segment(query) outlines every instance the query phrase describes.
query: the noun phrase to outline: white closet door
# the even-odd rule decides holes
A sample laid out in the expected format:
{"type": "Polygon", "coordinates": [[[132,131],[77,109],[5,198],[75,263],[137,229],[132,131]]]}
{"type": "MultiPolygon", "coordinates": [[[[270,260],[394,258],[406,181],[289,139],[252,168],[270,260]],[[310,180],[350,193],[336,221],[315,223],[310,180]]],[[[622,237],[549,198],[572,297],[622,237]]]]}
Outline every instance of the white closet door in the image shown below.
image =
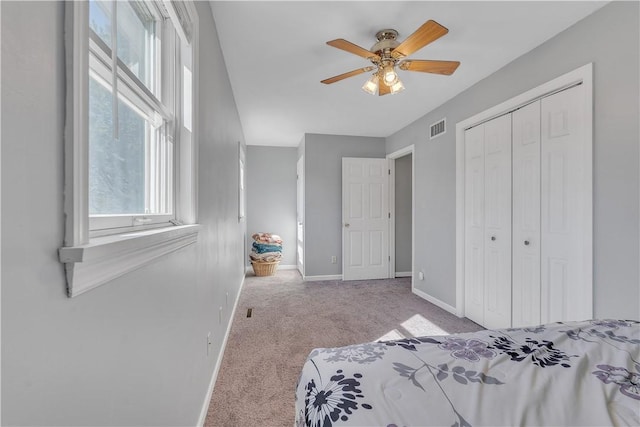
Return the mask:
{"type": "Polygon", "coordinates": [[[480,125],[465,131],[465,316],[479,324],[484,324],[484,248],[485,244],[484,225],[484,125],[480,125]]]}
{"type": "Polygon", "coordinates": [[[513,263],[512,282],[513,302],[512,327],[518,327],[537,325],[541,323],[540,288],[540,253],[541,249],[540,224],[540,101],[536,101],[512,113],[513,137],[513,238],[512,243],[513,263]]]}
{"type": "Polygon", "coordinates": [[[511,298],[511,263],[512,259],[511,248],[512,235],[511,231],[512,193],[511,182],[512,165],[511,152],[511,115],[507,114],[485,123],[485,249],[484,294],[484,325],[488,328],[505,328],[511,326],[511,313],[512,309],[511,298]]]}
{"type": "Polygon", "coordinates": [[[585,116],[583,109],[584,86],[580,85],[545,98],[541,102],[541,148],[542,152],[541,163],[542,195],[541,206],[542,246],[541,276],[542,322],[589,319],[593,317],[592,304],[592,235],[591,196],[592,192],[591,163],[591,149],[586,141],[585,116]]]}

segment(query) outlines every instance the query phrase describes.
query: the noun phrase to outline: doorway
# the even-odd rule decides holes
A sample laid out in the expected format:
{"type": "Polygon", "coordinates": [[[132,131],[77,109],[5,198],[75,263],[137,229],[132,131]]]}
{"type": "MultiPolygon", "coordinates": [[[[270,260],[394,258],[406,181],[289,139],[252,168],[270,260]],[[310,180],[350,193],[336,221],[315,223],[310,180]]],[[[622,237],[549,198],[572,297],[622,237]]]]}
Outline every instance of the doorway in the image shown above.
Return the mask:
{"type": "Polygon", "coordinates": [[[297,208],[296,212],[297,220],[296,245],[296,260],[297,268],[303,278],[304,276],[304,200],[304,156],[301,156],[297,162],[297,208]]]}
{"type": "Polygon", "coordinates": [[[395,277],[410,277],[412,270],[412,226],[411,222],[412,202],[412,167],[413,155],[409,154],[395,159],[395,181],[394,185],[395,201],[395,268],[392,272],[395,277]]]}
{"type": "Polygon", "coordinates": [[[390,195],[390,209],[391,213],[390,228],[390,277],[411,277],[411,284],[413,292],[415,256],[414,233],[414,207],[415,203],[414,198],[414,144],[387,155],[389,161],[390,195]]]}

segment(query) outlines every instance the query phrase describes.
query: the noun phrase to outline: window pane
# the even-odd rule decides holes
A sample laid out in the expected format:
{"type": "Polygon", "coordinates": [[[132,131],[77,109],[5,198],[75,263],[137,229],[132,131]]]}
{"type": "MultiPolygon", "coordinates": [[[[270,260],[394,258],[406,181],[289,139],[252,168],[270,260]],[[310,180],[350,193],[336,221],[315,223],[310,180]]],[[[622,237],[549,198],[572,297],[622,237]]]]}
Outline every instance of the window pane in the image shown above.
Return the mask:
{"type": "Polygon", "coordinates": [[[153,67],[155,55],[155,23],[154,19],[142,2],[117,2],[118,31],[117,50],[119,59],[154,93],[153,67]]]}
{"type": "Polygon", "coordinates": [[[183,65],[183,109],[182,107],[183,115],[183,126],[190,132],[192,132],[192,74],[189,68],[183,65]]]}
{"type": "Polygon", "coordinates": [[[113,140],[112,95],[110,91],[91,77],[89,92],[89,215],[120,214],[145,214],[145,143],[148,125],[145,119],[123,102],[118,102],[119,140],[113,140]]]}
{"type": "Polygon", "coordinates": [[[111,48],[112,2],[100,0],[91,0],[89,3],[89,24],[91,29],[111,48]]]}

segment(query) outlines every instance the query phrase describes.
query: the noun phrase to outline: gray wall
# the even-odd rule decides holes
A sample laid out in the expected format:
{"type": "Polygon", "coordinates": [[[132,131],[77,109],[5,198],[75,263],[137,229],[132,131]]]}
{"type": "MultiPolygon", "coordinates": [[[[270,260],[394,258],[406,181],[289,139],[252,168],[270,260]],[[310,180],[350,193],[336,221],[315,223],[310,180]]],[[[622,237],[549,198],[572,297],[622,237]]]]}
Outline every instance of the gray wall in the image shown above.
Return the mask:
{"type": "Polygon", "coordinates": [[[242,240],[244,224],[238,222],[238,178],[237,143],[243,136],[208,3],[198,3],[201,31],[199,129],[199,221],[204,225],[197,242],[72,300],[66,297],[64,269],[56,254],[63,241],[63,137],[65,98],[63,2],[2,2],[2,10],[2,268],[2,425],[196,425],[243,273],[242,240]],[[206,332],[213,332],[213,355],[206,357],[206,332]],[[223,322],[219,324],[217,306],[223,308],[223,322]],[[228,290],[230,306],[224,301],[228,290]]]}
{"type": "Polygon", "coordinates": [[[412,153],[395,160],[395,271],[404,273],[411,271],[412,253],[412,225],[411,221],[412,201],[412,153]]]}
{"type": "MultiPolygon", "coordinates": [[[[280,265],[296,265],[296,199],[297,195],[296,178],[297,147],[279,147],[247,146],[247,239],[249,252],[253,241],[250,236],[256,232],[270,232],[280,235],[283,240],[283,256],[280,265]]],[[[248,263],[248,253],[246,257],[248,263]]]]}
{"type": "Polygon", "coordinates": [[[639,4],[635,2],[613,2],[521,57],[410,125],[387,138],[387,153],[415,143],[416,227],[416,269],[425,272],[425,281],[414,280],[417,288],[451,305],[455,305],[455,123],[590,62],[594,63],[594,313],[596,317],[638,318],[640,311],[640,295],[638,263],[639,255],[639,65],[639,4]],[[432,141],[428,140],[428,125],[443,117],[447,117],[448,133],[432,141]]]}
{"type": "Polygon", "coordinates": [[[309,276],[342,274],[342,157],[385,158],[385,138],[379,138],[314,134],[306,134],[304,139],[305,193],[305,275],[309,276]],[[331,256],[337,256],[337,264],[330,264],[331,256]]]}

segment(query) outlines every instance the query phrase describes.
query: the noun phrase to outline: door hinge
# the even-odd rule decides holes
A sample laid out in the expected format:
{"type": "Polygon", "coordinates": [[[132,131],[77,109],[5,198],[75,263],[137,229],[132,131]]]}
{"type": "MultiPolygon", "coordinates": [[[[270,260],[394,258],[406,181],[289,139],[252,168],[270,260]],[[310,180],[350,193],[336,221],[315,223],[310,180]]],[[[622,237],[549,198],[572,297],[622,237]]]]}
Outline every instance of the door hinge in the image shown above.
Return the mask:
{"type": "Polygon", "coordinates": [[[391,259],[390,255],[389,254],[388,259],[390,263],[391,259]]]}
{"type": "Polygon", "coordinates": [[[388,175],[391,175],[391,171],[392,170],[388,169],[388,175]]]}
{"type": "Polygon", "coordinates": [[[390,211],[388,214],[388,218],[391,218],[391,214],[390,211]]]}

